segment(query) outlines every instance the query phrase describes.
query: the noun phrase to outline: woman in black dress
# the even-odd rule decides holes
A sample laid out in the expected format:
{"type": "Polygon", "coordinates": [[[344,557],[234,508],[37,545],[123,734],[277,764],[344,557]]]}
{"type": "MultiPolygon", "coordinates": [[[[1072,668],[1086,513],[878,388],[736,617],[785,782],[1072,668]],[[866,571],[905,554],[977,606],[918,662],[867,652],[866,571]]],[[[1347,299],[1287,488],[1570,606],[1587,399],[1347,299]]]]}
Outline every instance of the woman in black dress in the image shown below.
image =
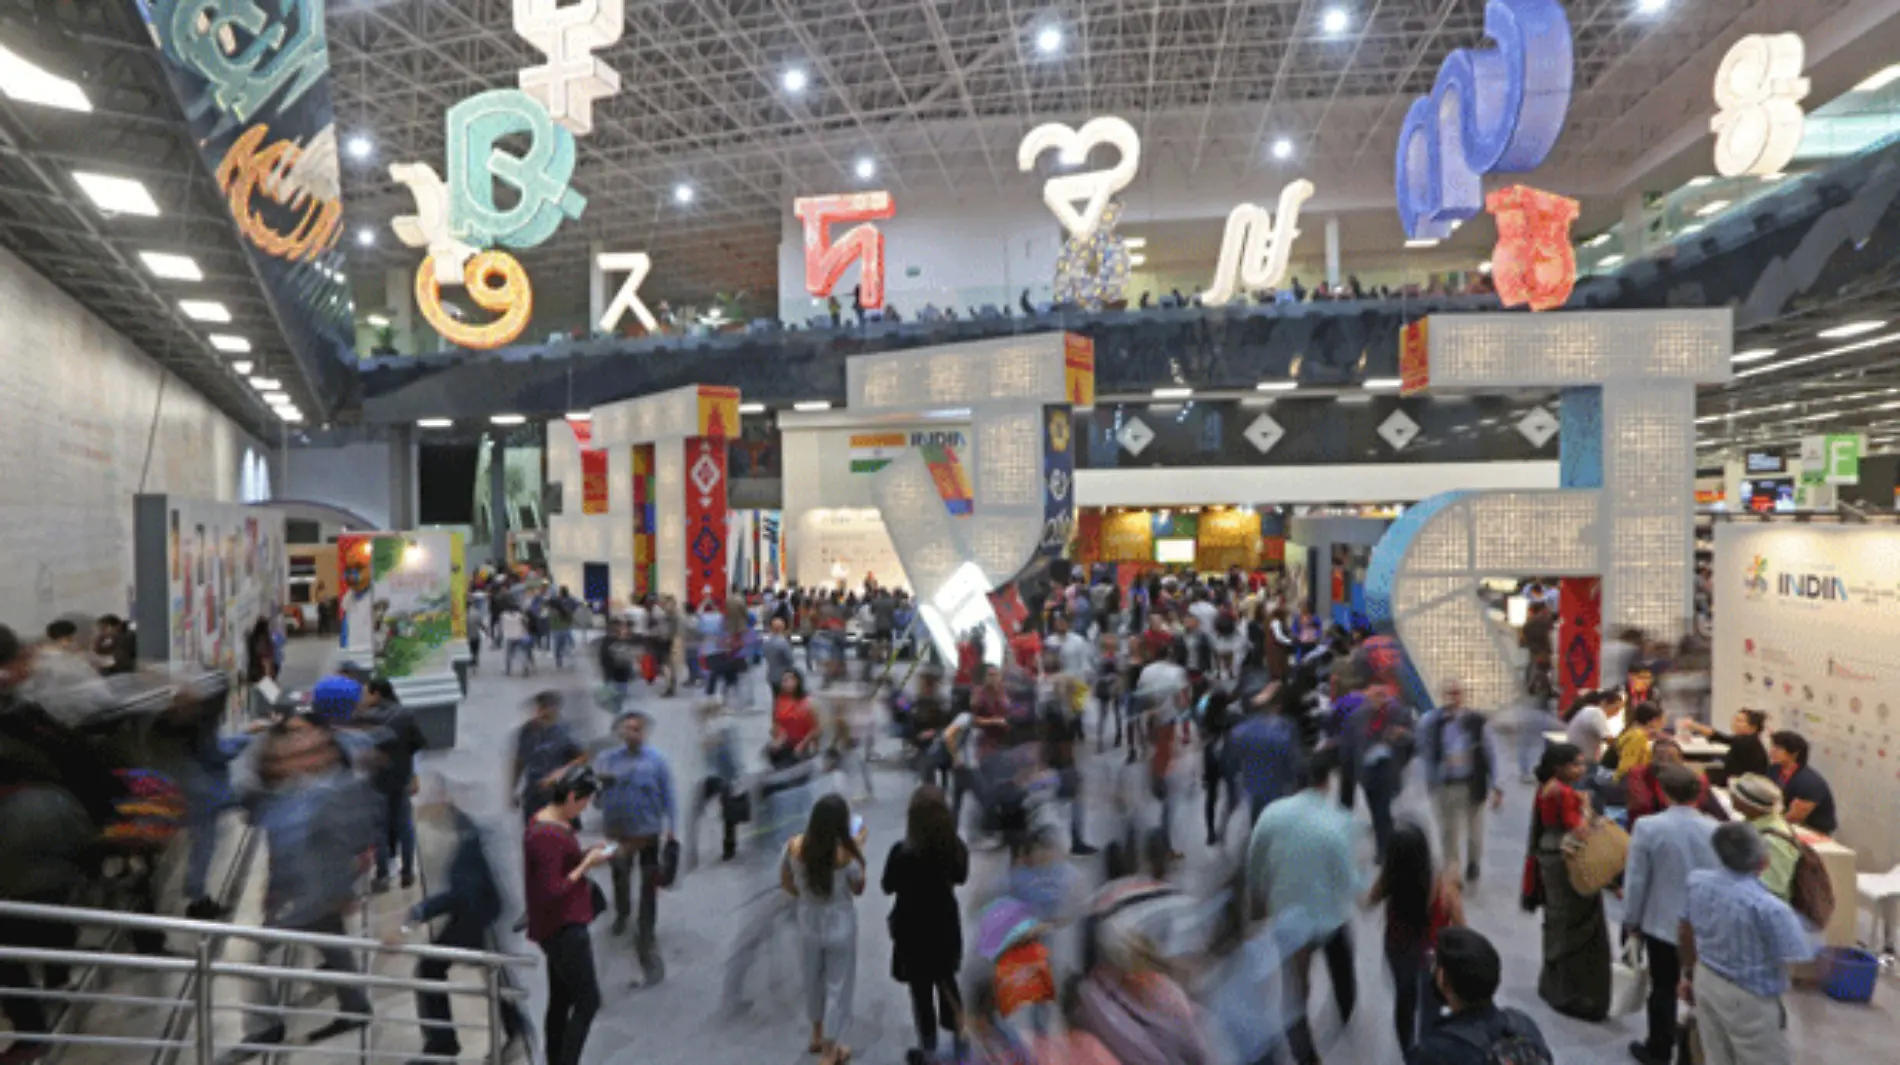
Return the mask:
{"type": "Polygon", "coordinates": [[[961,1005],[956,982],[962,959],[960,912],[954,889],[968,879],[968,849],[957,836],[954,818],[940,788],[926,784],[916,789],[908,808],[906,837],[891,848],[881,878],[882,891],[896,899],[888,920],[893,942],[892,977],[909,989],[920,1046],[907,1054],[907,1062],[916,1065],[935,1058],[938,1028],[954,1033],[959,1030],[961,1005]]]}

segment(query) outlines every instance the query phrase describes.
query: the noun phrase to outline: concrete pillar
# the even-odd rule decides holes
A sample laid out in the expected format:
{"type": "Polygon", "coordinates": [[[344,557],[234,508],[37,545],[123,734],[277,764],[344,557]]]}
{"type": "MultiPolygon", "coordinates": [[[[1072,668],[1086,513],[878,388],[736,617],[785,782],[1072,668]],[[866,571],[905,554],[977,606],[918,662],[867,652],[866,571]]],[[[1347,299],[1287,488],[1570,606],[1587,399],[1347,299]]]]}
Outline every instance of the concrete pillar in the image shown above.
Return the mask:
{"type": "Polygon", "coordinates": [[[1645,253],[1647,246],[1646,214],[1643,193],[1632,193],[1625,201],[1623,208],[1623,254],[1627,260],[1632,260],[1645,253]]]}
{"type": "Polygon", "coordinates": [[[1731,512],[1747,512],[1749,502],[1741,494],[1741,483],[1749,478],[1745,469],[1744,453],[1740,451],[1728,452],[1723,461],[1723,483],[1724,505],[1731,512]]]}
{"type": "Polygon", "coordinates": [[[416,528],[418,515],[416,431],[412,425],[404,424],[391,428],[388,445],[390,500],[390,529],[407,530],[416,528]]]}
{"type": "Polygon", "coordinates": [[[1325,232],[1325,249],[1327,281],[1330,288],[1337,289],[1341,284],[1340,227],[1338,216],[1331,216],[1326,219],[1325,232]]]}
{"type": "Polygon", "coordinates": [[[489,484],[489,518],[491,534],[491,557],[498,567],[505,568],[507,560],[507,535],[510,525],[508,518],[509,510],[506,479],[506,451],[502,436],[498,434],[489,437],[490,451],[489,484]]]}
{"type": "Polygon", "coordinates": [[[385,271],[385,301],[396,352],[406,355],[415,354],[419,349],[414,337],[415,319],[413,296],[414,269],[392,268],[385,271]]]}
{"type": "Polygon", "coordinates": [[[607,277],[598,265],[598,258],[605,250],[604,244],[598,240],[589,243],[588,260],[589,294],[589,308],[586,334],[591,337],[596,331],[608,304],[607,277]]]}

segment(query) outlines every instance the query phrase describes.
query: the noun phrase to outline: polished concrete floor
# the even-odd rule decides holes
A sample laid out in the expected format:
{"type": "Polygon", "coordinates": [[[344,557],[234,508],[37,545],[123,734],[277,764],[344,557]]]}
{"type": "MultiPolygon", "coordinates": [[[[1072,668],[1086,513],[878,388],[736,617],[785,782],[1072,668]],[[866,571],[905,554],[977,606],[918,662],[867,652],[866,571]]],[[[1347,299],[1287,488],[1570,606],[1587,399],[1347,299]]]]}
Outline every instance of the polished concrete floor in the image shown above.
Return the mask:
{"type": "MultiPolygon", "coordinates": [[[[589,1065],[742,1062],[755,1065],[809,1061],[796,956],[782,936],[746,972],[749,1008],[731,1013],[722,996],[727,960],[743,926],[774,898],[776,857],[766,845],[748,845],[737,862],[720,863],[715,816],[700,827],[699,848],[707,860],[659,900],[659,936],[668,978],[650,990],[631,987],[638,973],[630,936],[613,937],[604,918],[593,928],[604,1003],[585,1056],[589,1065]]],[[[1539,965],[1539,921],[1517,908],[1518,873],[1523,859],[1529,790],[1511,778],[1504,808],[1487,820],[1485,875],[1467,896],[1467,920],[1496,943],[1506,963],[1503,1002],[1526,1010],[1539,1022],[1564,1065],[1630,1061],[1625,1046],[1643,1027],[1639,1015],[1594,1025],[1564,1019],[1545,1008],[1534,992],[1539,965]]],[[[543,688],[565,693],[568,717],[579,735],[606,743],[609,721],[591,702],[595,680],[588,669],[543,670],[533,678],[504,677],[487,651],[463,709],[457,749],[425,758],[425,767],[459,782],[464,800],[499,842],[518,839],[518,820],[504,805],[505,759],[527,698],[543,688]]],[[[854,1025],[846,1037],[861,1062],[896,1065],[913,1040],[907,997],[889,975],[888,903],[874,884],[858,904],[860,931],[854,1025]]],[[[1893,1060],[1900,986],[1886,979],[1871,1006],[1841,1005],[1811,992],[1790,996],[1789,1011],[1799,1063],[1893,1060]]],[[[1365,913],[1355,923],[1360,993],[1358,1014],[1340,1031],[1325,987],[1314,988],[1319,1033],[1338,1033],[1327,1056],[1332,1062],[1395,1063],[1400,1059],[1390,1026],[1391,990],[1381,955],[1379,917],[1365,913]]],[[[696,699],[648,695],[641,702],[658,723],[654,743],[670,760],[684,796],[704,772],[691,710],[696,699]]],[[[894,767],[875,771],[875,798],[857,805],[869,828],[873,880],[901,827],[912,778],[894,767]]],[[[1175,840],[1188,856],[1186,880],[1199,884],[1214,878],[1223,865],[1203,841],[1198,790],[1177,804],[1175,840]]],[[[1113,828],[1110,792],[1122,760],[1090,755],[1086,768],[1092,836],[1113,828]]],[[[1004,866],[1002,853],[976,853],[965,908],[991,891],[1004,866]]],[[[743,749],[757,751],[768,731],[763,711],[739,716],[743,749]]],[[[1416,779],[1400,802],[1401,814],[1429,823],[1430,813],[1416,779]]],[[[1177,791],[1194,787],[1198,760],[1184,758],[1177,791]]],[[[502,846],[512,883],[519,884],[519,849],[502,846]]],[[[1242,847],[1246,828],[1236,818],[1227,841],[1231,853],[1242,847]]],[[[1076,863],[1092,887],[1098,863],[1076,863]]],[[[1368,828],[1361,849],[1370,864],[1368,828]]],[[[532,978],[539,1013],[540,979],[532,978]]],[[[392,913],[397,899],[376,907],[392,913]]]]}

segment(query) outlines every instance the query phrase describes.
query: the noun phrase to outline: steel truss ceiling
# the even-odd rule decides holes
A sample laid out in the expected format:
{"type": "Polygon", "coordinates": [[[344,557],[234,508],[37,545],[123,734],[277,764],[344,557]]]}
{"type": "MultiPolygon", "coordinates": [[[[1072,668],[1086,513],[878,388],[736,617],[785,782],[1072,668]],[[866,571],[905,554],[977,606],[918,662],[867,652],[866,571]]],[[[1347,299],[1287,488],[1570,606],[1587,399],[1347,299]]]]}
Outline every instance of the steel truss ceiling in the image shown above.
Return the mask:
{"type": "MultiPolygon", "coordinates": [[[[792,193],[849,189],[854,159],[870,154],[891,189],[996,187],[1012,176],[1016,140],[1035,121],[1120,113],[1143,129],[1145,155],[1198,172],[1241,173],[1264,166],[1270,138],[1292,136],[1308,173],[1385,165],[1410,96],[1425,93],[1448,51],[1482,41],[1483,0],[1354,0],[1352,29],[1334,39],[1319,24],[1331,0],[1114,0],[1045,4],[1000,0],[671,0],[631,4],[625,37],[602,54],[622,76],[622,92],[595,105],[595,130],[581,141],[576,185],[591,201],[585,218],[527,257],[538,281],[582,287],[588,242],[650,250],[667,263],[647,286],[654,295],[701,297],[715,290],[775,291],[781,221],[792,193]],[[1066,35],[1060,55],[1039,56],[1034,36],[1052,24],[1066,35]],[[805,69],[811,86],[794,99],[780,88],[784,70],[805,69]],[[698,194],[689,211],[675,209],[670,190],[690,178],[698,194]]],[[[374,165],[346,165],[345,188],[353,223],[378,226],[411,209],[406,191],[387,180],[387,162],[442,162],[445,108],[472,93],[509,85],[542,55],[511,29],[512,0],[355,0],[330,6],[330,42],[339,128],[368,132],[378,143],[374,165]]],[[[1848,6],[1848,0],[1676,0],[1663,17],[1642,16],[1633,0],[1573,0],[1579,91],[1552,166],[1627,166],[1692,116],[1690,103],[1667,107],[1669,127],[1630,115],[1669,96],[1663,85],[1693,59],[1714,71],[1708,48],[1743,20],[1772,8],[1781,29],[1805,29],[1848,6]]],[[[413,266],[416,254],[385,239],[377,251],[352,250],[359,266],[413,266]]],[[[381,274],[357,278],[380,300],[381,274]]]]}

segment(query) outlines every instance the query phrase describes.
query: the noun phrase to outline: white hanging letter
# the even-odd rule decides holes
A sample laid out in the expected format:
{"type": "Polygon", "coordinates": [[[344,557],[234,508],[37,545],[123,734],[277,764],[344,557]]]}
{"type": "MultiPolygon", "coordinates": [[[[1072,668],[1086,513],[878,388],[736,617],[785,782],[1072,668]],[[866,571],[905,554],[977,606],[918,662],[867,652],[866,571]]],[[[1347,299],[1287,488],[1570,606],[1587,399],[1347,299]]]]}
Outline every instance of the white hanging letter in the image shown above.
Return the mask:
{"type": "Polygon", "coordinates": [[[1310,181],[1302,179],[1284,187],[1280,195],[1277,220],[1265,210],[1251,203],[1240,204],[1229,214],[1212,286],[1200,296],[1204,305],[1221,305],[1232,299],[1237,291],[1236,281],[1248,291],[1277,287],[1286,274],[1293,241],[1298,235],[1297,223],[1301,206],[1316,193],[1310,181]]]}
{"type": "Polygon", "coordinates": [[[445,183],[427,164],[398,164],[389,165],[389,173],[392,180],[409,188],[417,205],[417,214],[393,217],[390,225],[396,236],[407,246],[425,248],[434,261],[436,284],[444,286],[462,286],[466,262],[477,252],[474,247],[450,235],[448,198],[445,183]]]}
{"type": "Polygon", "coordinates": [[[613,334],[623,316],[630,310],[649,332],[658,332],[659,326],[656,318],[639,298],[637,292],[651,268],[650,256],[643,252],[630,253],[602,253],[596,256],[596,266],[603,272],[627,271],[628,276],[603,314],[599,324],[600,332],[613,334]]]}
{"type": "Polygon", "coordinates": [[[1044,186],[1044,201],[1073,238],[1083,239],[1095,232],[1111,195],[1130,184],[1139,167],[1139,135],[1129,123],[1119,117],[1105,116],[1091,119],[1078,130],[1057,122],[1033,128],[1019,144],[1018,161],[1021,172],[1033,169],[1040,154],[1051,148],[1058,149],[1062,163],[1080,166],[1095,145],[1110,144],[1118,150],[1120,157],[1113,168],[1048,178],[1044,186]],[[1075,204],[1086,199],[1086,208],[1078,214],[1075,204]]]}
{"type": "Polygon", "coordinates": [[[593,55],[593,51],[620,40],[625,25],[625,0],[582,0],[562,7],[554,0],[514,0],[513,24],[517,34],[548,55],[548,63],[519,71],[518,87],[545,106],[553,120],[578,136],[592,132],[592,102],[619,93],[620,76],[609,64],[593,55]]]}
{"type": "Polygon", "coordinates": [[[1794,33],[1746,36],[1728,51],[1718,71],[1713,93],[1719,109],[1710,124],[1717,137],[1714,155],[1716,170],[1725,177],[1781,173],[1793,159],[1803,132],[1805,116],[1800,103],[1809,93],[1810,81],[1801,76],[1805,59],[1804,41],[1794,33]]]}

